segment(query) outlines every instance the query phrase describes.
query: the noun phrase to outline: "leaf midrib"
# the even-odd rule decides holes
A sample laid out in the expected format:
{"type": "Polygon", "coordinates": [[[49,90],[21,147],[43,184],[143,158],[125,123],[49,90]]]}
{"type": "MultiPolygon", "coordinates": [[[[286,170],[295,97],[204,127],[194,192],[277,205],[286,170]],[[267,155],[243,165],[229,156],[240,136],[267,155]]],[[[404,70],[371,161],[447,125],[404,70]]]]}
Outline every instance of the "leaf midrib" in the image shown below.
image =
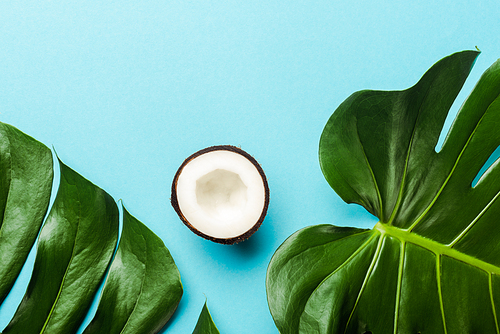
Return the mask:
{"type": "MultiPolygon", "coordinates": [[[[491,305],[497,333],[500,334],[497,314],[492,292],[492,275],[500,273],[500,267],[498,267],[456,250],[451,244],[446,245],[421,236],[403,229],[383,224],[379,222],[374,227],[375,230],[381,233],[381,238],[389,236],[396,238],[400,241],[403,249],[405,244],[410,243],[432,252],[436,257],[436,273],[440,308],[445,334],[448,332],[447,327],[442,296],[440,275],[441,267],[441,262],[442,256],[446,256],[452,259],[459,261],[483,271],[488,275],[488,282],[491,305]]],[[[400,281],[402,266],[404,260],[400,257],[400,264],[398,278],[400,281]]],[[[396,316],[394,326],[394,333],[397,333],[398,327],[398,317],[396,316]]],[[[397,300],[396,305],[396,314],[398,313],[398,307],[399,303],[397,300]]],[[[400,287],[400,282],[398,282],[398,290],[400,287]]],[[[405,256],[403,251],[401,257],[405,256]]]]}
{"type": "Polygon", "coordinates": [[[409,232],[409,231],[395,227],[386,225],[379,222],[373,227],[383,235],[391,236],[397,238],[402,242],[409,243],[419,246],[432,252],[438,256],[442,255],[457,260],[475,267],[488,273],[500,275],[500,267],[491,264],[459,251],[449,246],[421,236],[417,234],[409,232]]]}

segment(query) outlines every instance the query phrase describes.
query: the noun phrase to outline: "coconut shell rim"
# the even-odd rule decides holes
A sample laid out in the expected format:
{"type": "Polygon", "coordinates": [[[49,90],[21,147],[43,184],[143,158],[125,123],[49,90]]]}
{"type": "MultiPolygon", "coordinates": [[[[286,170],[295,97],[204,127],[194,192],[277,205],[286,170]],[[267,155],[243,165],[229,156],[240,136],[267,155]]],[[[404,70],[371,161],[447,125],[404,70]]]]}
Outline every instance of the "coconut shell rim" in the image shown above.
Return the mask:
{"type": "Polygon", "coordinates": [[[266,176],[261,166],[255,158],[242,149],[238,147],[230,145],[215,145],[200,150],[192,154],[187,158],[183,162],[178,169],[174,177],[171,188],[171,204],[181,220],[192,232],[201,237],[214,242],[227,245],[238,243],[247,239],[259,229],[264,220],[268,210],[270,199],[270,192],[266,176]],[[190,224],[183,214],[178,202],[177,195],[177,184],[179,176],[186,165],[196,158],[202,155],[214,151],[228,151],[242,155],[254,165],[260,175],[264,185],[265,193],[264,205],[260,217],[252,227],[243,234],[229,238],[218,238],[203,233],[190,224]]]}

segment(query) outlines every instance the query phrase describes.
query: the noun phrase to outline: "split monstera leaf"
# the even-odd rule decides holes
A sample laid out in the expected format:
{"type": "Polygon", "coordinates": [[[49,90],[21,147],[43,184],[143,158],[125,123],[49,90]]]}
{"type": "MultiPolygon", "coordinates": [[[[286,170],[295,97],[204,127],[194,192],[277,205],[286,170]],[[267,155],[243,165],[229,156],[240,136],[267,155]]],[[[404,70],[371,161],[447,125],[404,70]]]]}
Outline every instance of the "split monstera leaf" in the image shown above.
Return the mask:
{"type": "Polygon", "coordinates": [[[53,174],[52,154],[46,146],[9,125],[0,122],[0,303],[4,300],[14,283],[38,235],[37,250],[33,272],[25,295],[12,319],[2,333],[76,333],[85,317],[102,280],[106,279],[96,314],[84,333],[157,333],[169,319],[177,307],[183,292],[179,273],[173,259],[163,243],[153,232],[123,209],[123,232],[117,249],[119,217],[118,207],[110,195],[59,161],[60,171],[60,183],[54,203],[40,230],[49,205],[53,174]]]}
{"type": "Polygon", "coordinates": [[[320,164],[326,180],[344,201],[361,205],[380,220],[371,230],[327,225],[319,225],[305,228],[290,236],[277,250],[270,263],[267,275],[268,304],[280,333],[371,333],[376,334],[399,333],[500,333],[500,189],[500,168],[498,160],[488,167],[484,165],[500,145],[500,60],[485,72],[460,110],[439,152],[435,148],[449,110],[462,87],[478,55],[477,51],[464,51],[445,58],[434,65],[414,87],[401,91],[362,91],[355,93],[342,103],[327,122],[320,140],[319,151],[320,164]]]}

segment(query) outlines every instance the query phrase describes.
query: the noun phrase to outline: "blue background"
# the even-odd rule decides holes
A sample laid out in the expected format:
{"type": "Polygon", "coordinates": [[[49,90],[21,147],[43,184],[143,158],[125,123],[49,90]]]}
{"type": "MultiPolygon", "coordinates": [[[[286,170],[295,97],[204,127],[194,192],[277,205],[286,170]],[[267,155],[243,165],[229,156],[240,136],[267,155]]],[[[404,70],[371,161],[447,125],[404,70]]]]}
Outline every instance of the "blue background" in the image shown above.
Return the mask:
{"type": "MultiPolygon", "coordinates": [[[[482,52],[448,120],[448,124],[482,72],[500,56],[500,5],[499,1],[368,1],[364,0],[326,1],[126,1],[54,1],[1,1],[0,6],[0,120],[16,127],[56,150],[65,163],[124,203],[129,211],[162,238],[172,254],[181,273],[184,295],[177,311],[163,333],[192,333],[205,299],[221,333],[277,333],[267,305],[265,286],[266,269],[273,252],[291,234],[302,227],[323,223],[370,227],[377,221],[361,208],[343,203],[325,181],[319,167],[317,155],[319,137],[326,122],[337,106],[353,92],[363,89],[403,89],[413,85],[430,66],[441,58],[457,51],[478,47],[482,52]],[[180,221],[169,203],[171,183],[175,172],[185,158],[199,149],[216,144],[239,145],[259,161],[267,175],[271,192],[271,200],[267,218],[258,232],[247,241],[233,246],[217,245],[194,235],[180,221]]],[[[33,252],[20,279],[0,310],[0,330],[7,324],[24,293],[29,277],[33,259],[33,252]]]]}

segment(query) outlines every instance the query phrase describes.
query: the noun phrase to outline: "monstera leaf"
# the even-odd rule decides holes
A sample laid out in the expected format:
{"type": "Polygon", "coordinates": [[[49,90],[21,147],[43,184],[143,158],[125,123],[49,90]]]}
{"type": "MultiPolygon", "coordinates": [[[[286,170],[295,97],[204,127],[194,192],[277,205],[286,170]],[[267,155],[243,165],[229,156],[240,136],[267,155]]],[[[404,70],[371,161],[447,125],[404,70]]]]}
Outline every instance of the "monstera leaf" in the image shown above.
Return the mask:
{"type": "Polygon", "coordinates": [[[319,151],[321,168],[328,182],[344,201],[361,205],[381,220],[371,230],[323,225],[308,227],[295,233],[280,246],[270,262],[267,277],[268,302],[275,322],[281,333],[500,333],[500,200],[500,169],[498,160],[483,173],[479,173],[500,144],[500,60],[486,71],[460,110],[439,153],[435,148],[447,114],[471,69],[479,52],[467,51],[451,55],[435,64],[414,87],[401,91],[362,91],[354,94],[341,104],[328,121],[321,137],[319,151]]]}
{"type": "Polygon", "coordinates": [[[38,234],[37,251],[32,275],[26,292],[11,321],[4,330],[2,334],[63,333],[73,334],[77,332],[87,313],[102,280],[107,276],[106,281],[95,318],[87,328],[85,333],[157,333],[171,317],[177,306],[182,295],[182,287],[178,270],[165,245],[154,233],[123,209],[123,233],[113,261],[110,265],[118,241],[119,210],[111,196],[60,161],[60,183],[54,203],[40,231],[49,203],[53,173],[51,152],[46,146],[9,125],[0,123],[0,219],[0,302],[11,288],[38,234]]]}

